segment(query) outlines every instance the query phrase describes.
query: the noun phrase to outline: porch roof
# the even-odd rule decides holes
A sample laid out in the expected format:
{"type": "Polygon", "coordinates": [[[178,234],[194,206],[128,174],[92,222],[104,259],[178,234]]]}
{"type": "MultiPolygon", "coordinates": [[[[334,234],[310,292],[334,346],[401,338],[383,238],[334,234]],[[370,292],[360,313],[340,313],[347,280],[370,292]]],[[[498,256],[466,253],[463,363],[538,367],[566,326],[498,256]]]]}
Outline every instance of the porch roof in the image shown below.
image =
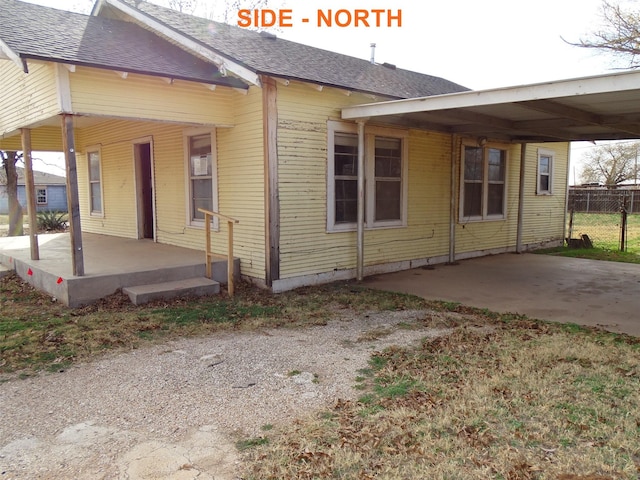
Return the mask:
{"type": "Polygon", "coordinates": [[[69,64],[112,69],[120,72],[135,73],[242,88],[247,88],[247,84],[236,78],[223,76],[216,66],[191,54],[134,23],[102,17],[94,17],[14,0],[0,0],[0,58],[11,59],[28,72],[28,60],[41,60],[69,64]]]}
{"type": "Polygon", "coordinates": [[[494,89],[480,90],[353,106],[342,109],[342,119],[364,119],[467,136],[481,137],[518,143],[539,142],[613,140],[640,138],[640,72],[635,70],[603,75],[494,89]]]}

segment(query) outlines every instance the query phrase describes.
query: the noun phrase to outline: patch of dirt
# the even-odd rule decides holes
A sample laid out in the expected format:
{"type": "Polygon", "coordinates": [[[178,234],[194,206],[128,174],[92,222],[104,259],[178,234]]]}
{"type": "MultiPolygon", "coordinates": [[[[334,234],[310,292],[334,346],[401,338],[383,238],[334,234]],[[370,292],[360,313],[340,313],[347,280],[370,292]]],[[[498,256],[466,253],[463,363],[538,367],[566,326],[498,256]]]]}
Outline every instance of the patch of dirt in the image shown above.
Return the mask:
{"type": "MultiPolygon", "coordinates": [[[[215,479],[235,479],[239,459],[235,441],[260,437],[265,426],[285,423],[342,400],[356,399],[358,392],[354,387],[358,370],[366,367],[371,354],[392,345],[409,345],[424,338],[449,332],[446,318],[436,318],[439,329],[426,326],[425,319],[433,320],[431,311],[417,310],[376,313],[358,316],[350,314],[326,324],[307,328],[265,330],[258,332],[224,332],[204,338],[184,339],[129,352],[114,354],[93,362],[72,367],[63,373],[39,375],[22,380],[16,379],[0,384],[0,470],[3,479],[215,479]]],[[[120,302],[120,295],[115,295],[104,301],[106,307],[120,302]]]]}

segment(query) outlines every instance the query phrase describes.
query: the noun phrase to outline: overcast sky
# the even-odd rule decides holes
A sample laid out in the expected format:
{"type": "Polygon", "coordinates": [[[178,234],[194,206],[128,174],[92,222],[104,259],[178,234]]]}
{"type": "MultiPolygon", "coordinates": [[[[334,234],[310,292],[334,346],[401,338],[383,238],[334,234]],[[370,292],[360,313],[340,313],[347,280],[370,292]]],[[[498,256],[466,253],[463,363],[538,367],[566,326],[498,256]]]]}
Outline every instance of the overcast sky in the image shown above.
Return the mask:
{"type": "MultiPolygon", "coordinates": [[[[601,0],[435,0],[283,0],[271,0],[270,6],[291,9],[291,27],[282,27],[276,32],[279,37],[366,59],[370,59],[370,43],[376,43],[375,61],[392,63],[399,67],[445,78],[473,89],[485,89],[602,74],[624,66],[605,55],[570,45],[564,41],[575,42],[597,29],[601,23],[601,0]],[[386,16],[382,16],[385,26],[317,27],[318,12],[361,9],[365,7],[369,10],[378,9],[391,10],[394,14],[401,9],[402,25],[392,20],[392,27],[386,27],[386,16]]],[[[29,0],[34,3],[71,9],[92,4],[87,0],[29,0]]],[[[589,144],[574,145],[574,161],[589,148],[589,144]]],[[[199,0],[201,11],[211,11],[213,1],[199,0]]],[[[236,12],[231,12],[230,19],[237,20],[236,12]]],[[[166,4],[166,0],[152,0],[156,3],[166,4]]]]}

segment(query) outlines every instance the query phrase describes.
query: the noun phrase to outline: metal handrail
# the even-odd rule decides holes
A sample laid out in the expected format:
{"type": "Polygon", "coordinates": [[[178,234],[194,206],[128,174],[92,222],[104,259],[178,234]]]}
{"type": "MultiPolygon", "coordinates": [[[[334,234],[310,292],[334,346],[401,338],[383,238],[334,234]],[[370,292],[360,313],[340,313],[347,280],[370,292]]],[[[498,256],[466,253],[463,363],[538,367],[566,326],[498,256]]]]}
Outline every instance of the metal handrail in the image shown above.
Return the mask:
{"type": "Polygon", "coordinates": [[[233,225],[239,223],[239,220],[233,218],[219,213],[199,208],[198,211],[205,215],[205,221],[206,243],[205,249],[206,267],[206,277],[212,280],[212,270],[211,261],[214,255],[211,251],[211,223],[214,216],[222,220],[226,220],[228,224],[228,257],[227,261],[228,265],[227,274],[228,285],[227,285],[229,296],[234,296],[234,273],[233,250],[233,225]]]}

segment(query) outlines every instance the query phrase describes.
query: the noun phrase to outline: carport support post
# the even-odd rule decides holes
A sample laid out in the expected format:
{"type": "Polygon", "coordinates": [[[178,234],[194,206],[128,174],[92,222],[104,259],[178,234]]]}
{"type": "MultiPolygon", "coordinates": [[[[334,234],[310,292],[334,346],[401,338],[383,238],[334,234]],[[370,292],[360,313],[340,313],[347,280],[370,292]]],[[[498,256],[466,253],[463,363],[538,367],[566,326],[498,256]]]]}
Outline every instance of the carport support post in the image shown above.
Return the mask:
{"type": "Polygon", "coordinates": [[[360,281],[363,279],[364,264],[364,224],[365,204],[364,206],[365,197],[364,193],[365,187],[365,179],[364,175],[365,165],[365,154],[364,150],[365,146],[364,136],[365,120],[358,120],[358,159],[357,182],[357,280],[360,281]]]}
{"type": "Polygon", "coordinates": [[[517,223],[516,253],[522,253],[522,242],[523,220],[524,202],[525,180],[525,161],[527,150],[527,143],[521,143],[520,165],[519,192],[517,223]]]}
{"type": "Polygon", "coordinates": [[[28,213],[31,260],[39,260],[39,250],[37,234],[37,220],[36,209],[37,205],[32,164],[31,149],[31,130],[25,128],[21,130],[21,135],[23,155],[23,159],[25,164],[25,182],[28,213]]]}
{"type": "Polygon", "coordinates": [[[451,139],[451,154],[450,187],[450,221],[449,244],[449,263],[453,264],[455,261],[456,223],[456,182],[457,177],[456,172],[457,160],[457,156],[460,151],[458,143],[458,136],[454,134],[451,139]]]}
{"type": "Polygon", "coordinates": [[[73,119],[73,115],[62,114],[63,147],[65,155],[66,172],[67,180],[67,192],[68,210],[72,256],[73,275],[77,276],[84,276],[84,265],[82,239],[79,205],[78,184],[74,132],[73,119]]]}

